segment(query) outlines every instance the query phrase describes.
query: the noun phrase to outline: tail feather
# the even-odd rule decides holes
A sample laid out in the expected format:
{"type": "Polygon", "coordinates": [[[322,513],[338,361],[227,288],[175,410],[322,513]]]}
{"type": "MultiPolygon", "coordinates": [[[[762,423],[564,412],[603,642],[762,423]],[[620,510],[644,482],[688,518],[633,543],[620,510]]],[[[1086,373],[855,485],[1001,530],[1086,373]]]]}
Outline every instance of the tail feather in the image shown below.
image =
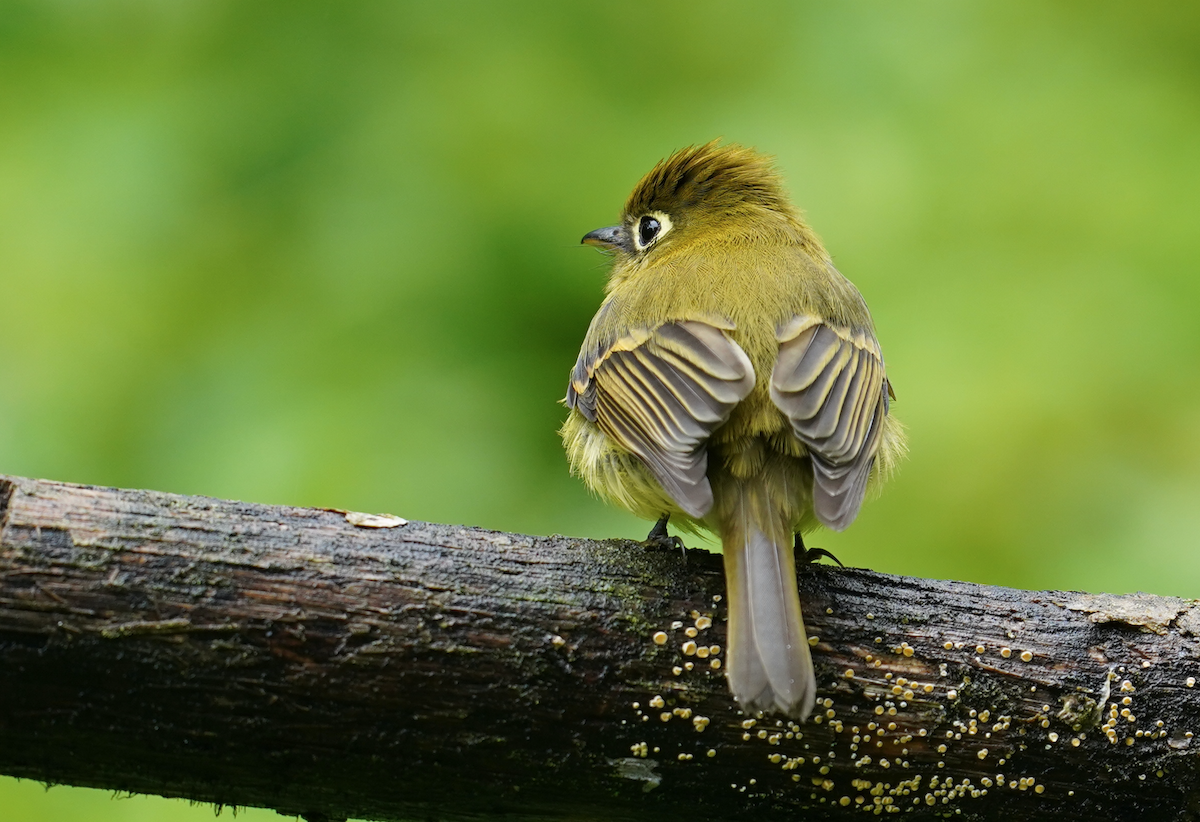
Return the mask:
{"type": "Polygon", "coordinates": [[[764,494],[756,494],[753,488],[739,488],[739,498],[722,530],[723,550],[728,593],[729,623],[727,676],[734,696],[744,708],[754,711],[776,711],[802,720],[810,714],[815,700],[815,679],[797,591],[795,563],[790,526],[770,505],[764,494]]]}

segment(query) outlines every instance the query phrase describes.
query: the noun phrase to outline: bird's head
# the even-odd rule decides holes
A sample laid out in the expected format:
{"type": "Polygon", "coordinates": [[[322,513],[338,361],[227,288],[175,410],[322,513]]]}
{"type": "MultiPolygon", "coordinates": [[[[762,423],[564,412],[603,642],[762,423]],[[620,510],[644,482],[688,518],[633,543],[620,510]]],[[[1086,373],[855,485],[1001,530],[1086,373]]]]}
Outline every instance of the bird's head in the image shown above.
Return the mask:
{"type": "Polygon", "coordinates": [[[737,145],[719,145],[714,141],[702,146],[682,149],[656,165],[637,185],[626,203],[619,224],[585,234],[581,242],[613,252],[619,265],[650,261],[668,255],[695,240],[719,236],[727,242],[803,225],[782,189],[781,183],[767,156],[737,145]]]}

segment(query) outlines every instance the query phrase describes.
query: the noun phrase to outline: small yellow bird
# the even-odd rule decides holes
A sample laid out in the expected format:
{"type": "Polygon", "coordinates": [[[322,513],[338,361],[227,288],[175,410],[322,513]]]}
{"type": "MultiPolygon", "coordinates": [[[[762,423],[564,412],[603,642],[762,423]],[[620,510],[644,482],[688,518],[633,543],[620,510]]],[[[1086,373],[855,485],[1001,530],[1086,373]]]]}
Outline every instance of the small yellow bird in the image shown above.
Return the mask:
{"type": "Polygon", "coordinates": [[[795,550],[804,548],[800,534],[820,524],[841,531],[856,518],[869,483],[884,478],[906,450],[902,428],[889,413],[890,386],[868,308],[858,290],[836,270],[818,238],[788,200],[768,159],[747,148],[715,142],[679,151],[656,166],[632,191],[618,225],[589,232],[582,242],[610,251],[614,258],[606,296],[587,333],[564,400],[571,411],[561,431],[572,470],[599,496],[657,523],[648,540],[667,541],[666,522],[671,517],[686,530],[712,529],[722,540],[728,595],[727,678],[742,709],[806,718],[814,705],[816,684],[797,591],[795,550]]]}

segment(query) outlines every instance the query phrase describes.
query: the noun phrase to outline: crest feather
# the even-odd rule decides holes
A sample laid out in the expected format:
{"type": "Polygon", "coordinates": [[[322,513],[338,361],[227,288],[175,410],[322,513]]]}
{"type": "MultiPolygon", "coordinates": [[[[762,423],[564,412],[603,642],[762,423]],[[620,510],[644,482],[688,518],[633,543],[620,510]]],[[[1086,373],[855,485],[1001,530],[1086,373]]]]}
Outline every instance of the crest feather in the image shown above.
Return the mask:
{"type": "Polygon", "coordinates": [[[684,148],[658,163],[637,185],[625,205],[625,215],[631,217],[657,210],[670,214],[702,204],[709,209],[733,211],[756,207],[769,209],[784,214],[794,214],[769,157],[739,145],[721,145],[715,140],[704,145],[684,148]]]}

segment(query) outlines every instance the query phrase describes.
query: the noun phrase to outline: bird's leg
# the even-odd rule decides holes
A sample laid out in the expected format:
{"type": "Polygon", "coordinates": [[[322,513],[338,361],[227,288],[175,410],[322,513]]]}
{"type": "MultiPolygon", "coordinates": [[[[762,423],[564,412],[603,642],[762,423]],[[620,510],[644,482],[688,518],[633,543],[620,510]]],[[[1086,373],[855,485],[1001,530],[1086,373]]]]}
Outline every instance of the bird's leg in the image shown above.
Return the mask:
{"type": "Polygon", "coordinates": [[[670,514],[663,514],[651,530],[646,539],[641,544],[645,547],[651,549],[673,549],[677,548],[681,551],[684,561],[686,561],[686,549],[681,539],[677,536],[670,536],[667,527],[670,514]]]}
{"type": "Polygon", "coordinates": [[[806,548],[801,532],[795,533],[795,543],[794,548],[797,558],[799,564],[804,565],[816,563],[820,558],[824,557],[830,559],[842,567],[845,567],[837,557],[827,550],[822,548],[806,548]]]}

